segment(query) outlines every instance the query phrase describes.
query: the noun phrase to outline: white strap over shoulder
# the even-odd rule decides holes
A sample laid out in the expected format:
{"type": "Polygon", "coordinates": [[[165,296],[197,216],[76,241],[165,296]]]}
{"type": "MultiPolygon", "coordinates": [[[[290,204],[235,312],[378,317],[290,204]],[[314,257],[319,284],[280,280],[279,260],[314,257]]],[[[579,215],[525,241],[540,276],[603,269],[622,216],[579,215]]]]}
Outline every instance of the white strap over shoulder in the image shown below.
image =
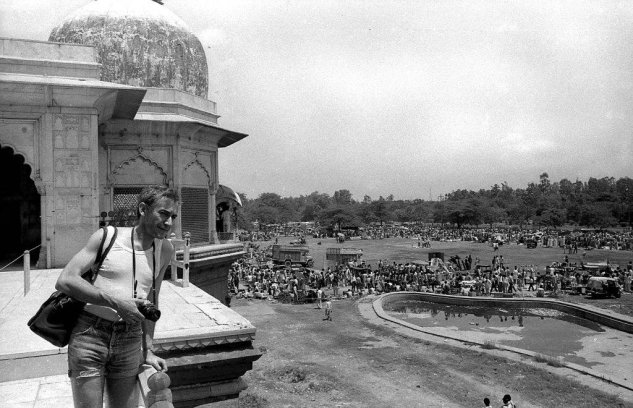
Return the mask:
{"type": "Polygon", "coordinates": [[[155,272],[157,277],[160,273],[162,264],[162,253],[163,239],[156,239],[154,240],[155,254],[155,258],[157,263],[156,265],[155,272]]]}
{"type": "Polygon", "coordinates": [[[106,241],[104,244],[104,248],[107,248],[115,237],[115,235],[116,227],[109,225],[105,228],[107,229],[107,236],[106,241]]]}

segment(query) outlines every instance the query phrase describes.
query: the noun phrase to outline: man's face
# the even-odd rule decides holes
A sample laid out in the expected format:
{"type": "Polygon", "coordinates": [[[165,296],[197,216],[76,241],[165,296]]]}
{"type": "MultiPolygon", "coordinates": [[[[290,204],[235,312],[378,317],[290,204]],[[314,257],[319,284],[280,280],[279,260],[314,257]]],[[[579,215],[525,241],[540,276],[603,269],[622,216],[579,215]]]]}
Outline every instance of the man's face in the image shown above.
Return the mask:
{"type": "Polygon", "coordinates": [[[141,225],[145,232],[158,239],[163,239],[168,237],[170,233],[177,215],[178,209],[178,204],[171,199],[164,197],[156,202],[152,207],[142,204],[143,213],[141,219],[141,225]]]}

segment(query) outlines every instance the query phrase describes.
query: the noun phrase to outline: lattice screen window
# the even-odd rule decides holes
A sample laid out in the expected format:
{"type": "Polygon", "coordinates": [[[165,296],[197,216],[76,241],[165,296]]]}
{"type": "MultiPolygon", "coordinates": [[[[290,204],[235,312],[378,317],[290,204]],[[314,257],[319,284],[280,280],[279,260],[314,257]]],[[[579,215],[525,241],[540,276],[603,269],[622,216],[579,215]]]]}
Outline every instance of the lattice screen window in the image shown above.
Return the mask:
{"type": "Polygon", "coordinates": [[[137,219],[136,206],[137,208],[138,197],[143,187],[114,187],[113,192],[113,213],[110,224],[120,227],[124,227],[133,226],[137,219]]]}
{"type": "Polygon", "coordinates": [[[191,243],[210,242],[209,237],[209,193],[207,188],[182,187],[181,192],[181,227],[183,235],[188,231],[191,235],[191,243]]]}

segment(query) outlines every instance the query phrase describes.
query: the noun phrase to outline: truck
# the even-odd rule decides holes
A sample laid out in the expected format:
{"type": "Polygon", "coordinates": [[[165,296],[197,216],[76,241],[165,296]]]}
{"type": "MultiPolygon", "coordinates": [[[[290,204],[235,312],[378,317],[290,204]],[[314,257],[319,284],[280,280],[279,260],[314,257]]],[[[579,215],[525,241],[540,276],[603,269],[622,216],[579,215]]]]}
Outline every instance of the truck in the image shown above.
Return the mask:
{"type": "Polygon", "coordinates": [[[341,264],[345,265],[346,264],[354,261],[358,263],[360,262],[363,254],[362,249],[352,248],[345,248],[336,247],[332,248],[326,248],[326,261],[332,261],[335,265],[341,264]]]}
{"type": "Polygon", "coordinates": [[[621,298],[621,289],[617,279],[606,277],[590,277],[590,278],[587,284],[587,290],[590,296],[595,298],[600,297],[608,297],[613,296],[616,298],[621,298]]]}
{"type": "Polygon", "coordinates": [[[299,265],[307,267],[312,267],[314,264],[313,258],[309,254],[309,247],[302,245],[286,245],[274,244],[272,247],[272,260],[273,264],[290,266],[295,265],[299,265]]]}

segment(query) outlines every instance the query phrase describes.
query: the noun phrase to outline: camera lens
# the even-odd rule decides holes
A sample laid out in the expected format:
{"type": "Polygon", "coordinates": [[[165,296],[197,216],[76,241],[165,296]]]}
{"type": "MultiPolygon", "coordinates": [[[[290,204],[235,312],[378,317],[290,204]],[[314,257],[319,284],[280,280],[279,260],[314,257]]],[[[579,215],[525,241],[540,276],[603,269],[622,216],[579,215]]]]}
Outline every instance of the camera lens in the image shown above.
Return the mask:
{"type": "Polygon", "coordinates": [[[138,309],[143,316],[148,320],[155,322],[160,318],[161,314],[160,310],[153,304],[150,302],[138,305],[138,309]]]}

